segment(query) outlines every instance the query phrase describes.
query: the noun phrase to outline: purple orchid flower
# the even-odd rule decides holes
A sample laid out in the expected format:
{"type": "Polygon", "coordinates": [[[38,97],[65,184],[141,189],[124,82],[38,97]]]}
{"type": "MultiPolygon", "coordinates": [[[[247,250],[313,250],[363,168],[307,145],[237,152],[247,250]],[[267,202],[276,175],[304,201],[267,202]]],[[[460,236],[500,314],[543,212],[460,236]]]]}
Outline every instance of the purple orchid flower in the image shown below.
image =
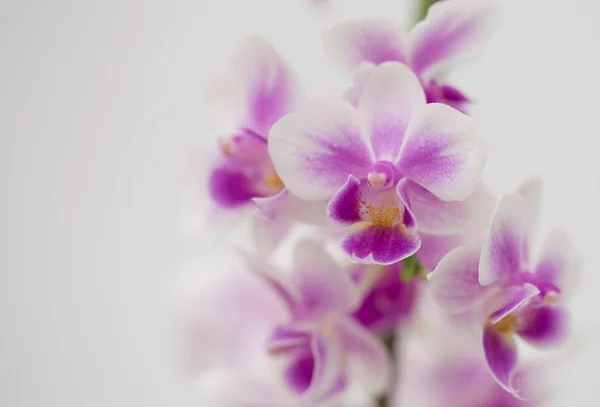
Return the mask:
{"type": "MultiPolygon", "coordinates": [[[[488,38],[499,13],[496,3],[490,0],[443,0],[431,6],[425,19],[418,23],[406,36],[397,24],[385,18],[367,18],[351,20],[335,26],[326,36],[325,45],[328,52],[342,70],[352,73],[363,63],[378,65],[388,61],[397,61],[409,65],[419,78],[424,88],[428,102],[439,102],[447,104],[465,113],[470,100],[465,94],[454,87],[441,82],[435,74],[442,67],[469,54],[488,38]]],[[[363,67],[362,72],[355,76],[355,87],[348,96],[352,101],[360,90],[360,84],[370,69],[363,67]]]]}
{"type": "Polygon", "coordinates": [[[285,304],[290,317],[287,321],[276,326],[268,342],[269,353],[282,358],[285,367],[285,376],[288,387],[312,402],[320,402],[340,393],[348,385],[350,368],[354,368],[362,382],[375,393],[383,391],[389,384],[391,367],[386,351],[376,337],[351,316],[360,302],[360,292],[347,271],[342,269],[326,252],[322,244],[316,241],[305,241],[298,244],[295,251],[293,272],[287,282],[272,277],[273,271],[269,272],[269,267],[256,258],[249,260],[254,270],[267,281],[285,304]]]}
{"type": "Polygon", "coordinates": [[[289,191],[301,199],[309,201],[329,201],[327,212],[329,219],[338,224],[352,226],[351,232],[342,240],[342,247],[354,262],[392,264],[415,253],[421,244],[417,230],[425,233],[448,235],[481,230],[485,227],[493,207],[494,198],[490,191],[478,181],[484,162],[484,149],[469,117],[446,105],[437,103],[426,104],[425,95],[417,77],[404,64],[389,62],[377,67],[368,79],[356,108],[344,101],[323,101],[315,102],[283,117],[271,130],[269,150],[274,166],[289,191]]]}
{"type": "Polygon", "coordinates": [[[234,124],[234,130],[220,141],[221,157],[209,176],[208,187],[213,201],[221,208],[232,210],[243,208],[258,208],[259,217],[255,217],[253,227],[254,233],[260,236],[256,242],[264,246],[266,251],[271,250],[291,226],[290,211],[295,205],[288,203],[293,197],[289,195],[271,163],[267,148],[269,132],[274,123],[291,110],[303,99],[301,89],[296,77],[276,50],[266,40],[252,35],[243,43],[233,61],[232,72],[225,76],[222,85],[215,91],[223,101],[222,105],[227,108],[228,119],[234,124]]]}
{"type": "Polygon", "coordinates": [[[334,262],[318,242],[306,241],[296,247],[293,273],[285,281],[273,275],[282,273],[265,262],[258,256],[243,254],[245,269],[229,270],[201,283],[201,292],[194,297],[183,326],[187,363],[207,396],[215,398],[222,404],[238,407],[278,406],[295,407],[338,407],[360,404],[340,402],[357,387],[370,390],[369,396],[380,392],[389,384],[391,367],[387,353],[376,337],[352,318],[352,313],[360,300],[358,290],[347,272],[334,262]]]}
{"type": "Polygon", "coordinates": [[[482,314],[483,326],[482,340],[487,363],[494,378],[506,391],[518,395],[512,380],[517,368],[517,353],[514,337],[517,336],[535,346],[542,347],[560,344],[565,339],[568,331],[568,314],[563,304],[568,291],[568,280],[573,278],[579,267],[574,248],[563,232],[555,232],[549,235],[536,261],[531,254],[532,241],[535,228],[541,187],[537,180],[532,180],[521,187],[518,192],[503,197],[498,204],[482,248],[467,246],[460,247],[447,255],[430,276],[430,289],[437,302],[448,311],[459,312],[475,307],[482,314]]]}
{"type": "Polygon", "coordinates": [[[388,266],[374,265],[358,265],[353,268],[351,274],[359,286],[372,275],[379,275],[380,277],[372,289],[368,290],[359,308],[354,311],[353,315],[355,319],[375,333],[382,335],[393,332],[400,324],[410,321],[418,301],[419,297],[421,281],[414,279],[409,282],[405,282],[400,277],[403,264],[399,262],[388,266]]]}

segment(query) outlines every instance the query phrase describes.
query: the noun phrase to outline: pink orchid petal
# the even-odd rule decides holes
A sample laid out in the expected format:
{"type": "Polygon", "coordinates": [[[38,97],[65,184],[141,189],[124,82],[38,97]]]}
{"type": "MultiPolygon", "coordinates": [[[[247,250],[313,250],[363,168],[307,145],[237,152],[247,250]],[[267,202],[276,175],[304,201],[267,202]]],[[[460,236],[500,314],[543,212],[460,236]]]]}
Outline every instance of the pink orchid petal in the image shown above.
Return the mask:
{"type": "Polygon", "coordinates": [[[373,392],[378,393],[385,390],[390,386],[391,374],[391,361],[386,350],[376,336],[351,318],[345,318],[337,321],[335,325],[345,353],[358,380],[373,392]]]}
{"type": "Polygon", "coordinates": [[[323,200],[331,197],[346,181],[349,174],[359,177],[366,175],[373,161],[369,143],[363,130],[360,116],[355,108],[345,102],[337,101],[322,101],[313,103],[285,116],[272,129],[269,142],[269,152],[277,173],[290,192],[302,199],[311,200],[323,200]]]}
{"type": "Polygon", "coordinates": [[[399,170],[409,179],[421,185],[442,200],[451,201],[465,200],[473,191],[477,185],[485,160],[485,155],[482,141],[476,132],[471,118],[444,104],[431,103],[416,111],[411,120],[406,131],[404,142],[397,161],[399,170]]]}
{"type": "Polygon", "coordinates": [[[516,371],[518,359],[516,345],[511,334],[502,334],[489,325],[486,325],[483,332],[483,336],[482,340],[485,357],[489,368],[492,375],[498,384],[507,391],[517,396],[518,390],[513,387],[513,377],[516,371]]]}
{"type": "Polygon", "coordinates": [[[567,310],[561,306],[547,305],[542,306],[531,307],[519,314],[519,323],[516,332],[519,336],[531,344],[538,347],[550,347],[562,344],[568,338],[570,323],[570,316],[567,310]]]}
{"type": "Polygon", "coordinates": [[[359,299],[358,289],[347,272],[340,267],[327,252],[322,242],[310,240],[305,240],[297,244],[294,254],[294,267],[291,283],[300,297],[303,318],[325,318],[330,315],[351,311],[358,305],[359,299]]]}
{"type": "Polygon", "coordinates": [[[358,109],[366,120],[367,125],[371,133],[371,143],[377,160],[382,160],[391,162],[395,161],[400,150],[407,126],[416,109],[426,104],[425,94],[417,77],[407,66],[396,62],[386,62],[378,67],[371,73],[363,87],[358,103],[358,109]]]}
{"type": "Polygon", "coordinates": [[[237,91],[241,93],[242,116],[240,125],[266,137],[272,125],[284,115],[293,109],[302,98],[301,88],[295,75],[290,69],[287,64],[270,43],[257,36],[249,36],[241,46],[234,60],[233,66],[237,91]]]}
{"type": "Polygon", "coordinates": [[[404,36],[398,26],[390,20],[383,18],[363,18],[342,22],[331,29],[326,35],[324,41],[326,51],[341,70],[351,74],[362,62],[368,62],[378,65],[387,61],[393,61],[406,62],[404,36]]]}
{"type": "Polygon", "coordinates": [[[549,283],[557,287],[560,291],[561,297],[568,297],[572,294],[573,288],[577,286],[581,277],[581,260],[579,254],[565,232],[557,230],[548,235],[542,247],[535,269],[535,273],[539,280],[549,283]]]}
{"type": "Polygon", "coordinates": [[[423,266],[430,271],[434,270],[440,262],[448,253],[457,248],[464,245],[468,242],[466,237],[461,235],[431,235],[420,232],[419,235],[421,239],[421,246],[416,255],[423,266]]]}
{"type": "Polygon", "coordinates": [[[365,225],[358,224],[358,229],[352,232],[343,239],[342,244],[342,248],[349,256],[351,260],[358,263],[392,264],[410,256],[416,252],[420,246],[420,240],[417,234],[406,229],[405,227],[398,225],[390,227],[380,227],[367,224],[365,225]]]}
{"type": "Polygon", "coordinates": [[[529,262],[529,253],[530,227],[526,203],[519,194],[510,194],[503,197],[499,202],[492,219],[482,250],[479,280],[481,284],[486,285],[511,276],[522,271],[522,267],[529,262]]]}
{"type": "Polygon", "coordinates": [[[464,201],[443,201],[427,190],[414,182],[408,181],[407,192],[409,199],[410,207],[418,222],[420,232],[441,235],[451,235],[481,232],[487,228],[496,204],[496,199],[492,192],[483,183],[479,182],[472,193],[464,201]]]}
{"type": "Polygon", "coordinates": [[[432,296],[439,306],[449,312],[458,313],[463,312],[474,306],[483,299],[487,291],[484,287],[479,284],[478,277],[478,273],[480,249],[475,247],[467,246],[462,246],[452,251],[440,261],[438,265],[435,269],[429,276],[429,286],[432,296]]]}
{"type": "Polygon", "coordinates": [[[425,19],[417,24],[411,31],[408,38],[408,45],[410,56],[410,65],[419,76],[427,76],[432,72],[449,63],[465,57],[474,52],[480,45],[486,41],[495,27],[499,11],[498,5],[493,0],[452,0],[437,2],[431,6],[425,19]]]}

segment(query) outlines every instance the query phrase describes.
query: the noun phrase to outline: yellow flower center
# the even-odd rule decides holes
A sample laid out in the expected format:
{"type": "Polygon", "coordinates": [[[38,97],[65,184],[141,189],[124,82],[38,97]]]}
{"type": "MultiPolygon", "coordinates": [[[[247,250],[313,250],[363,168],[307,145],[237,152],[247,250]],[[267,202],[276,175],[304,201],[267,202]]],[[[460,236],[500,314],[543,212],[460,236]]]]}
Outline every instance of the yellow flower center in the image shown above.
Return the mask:
{"type": "Polygon", "coordinates": [[[378,227],[385,227],[389,228],[393,226],[396,222],[400,220],[401,216],[403,215],[404,209],[393,205],[385,205],[379,206],[367,205],[368,212],[373,226],[378,227]]]}
{"type": "Polygon", "coordinates": [[[497,323],[493,324],[493,327],[499,332],[504,334],[507,333],[512,332],[515,325],[517,321],[517,317],[513,315],[507,315],[499,321],[497,323]]]}
{"type": "Polygon", "coordinates": [[[273,171],[269,173],[264,177],[264,183],[267,187],[280,190],[280,189],[284,188],[284,185],[282,181],[278,175],[275,171],[273,171]]]}

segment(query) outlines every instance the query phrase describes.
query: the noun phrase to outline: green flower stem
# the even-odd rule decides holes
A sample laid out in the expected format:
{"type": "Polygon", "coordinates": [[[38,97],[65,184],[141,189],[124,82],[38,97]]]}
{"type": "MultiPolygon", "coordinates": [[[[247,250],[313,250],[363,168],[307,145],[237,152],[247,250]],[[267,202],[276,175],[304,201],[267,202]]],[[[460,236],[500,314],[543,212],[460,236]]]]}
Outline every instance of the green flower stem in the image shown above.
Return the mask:
{"type": "Polygon", "coordinates": [[[420,3],[417,12],[416,18],[416,22],[418,22],[422,20],[426,17],[429,7],[435,3],[440,0],[420,0],[420,3]]]}

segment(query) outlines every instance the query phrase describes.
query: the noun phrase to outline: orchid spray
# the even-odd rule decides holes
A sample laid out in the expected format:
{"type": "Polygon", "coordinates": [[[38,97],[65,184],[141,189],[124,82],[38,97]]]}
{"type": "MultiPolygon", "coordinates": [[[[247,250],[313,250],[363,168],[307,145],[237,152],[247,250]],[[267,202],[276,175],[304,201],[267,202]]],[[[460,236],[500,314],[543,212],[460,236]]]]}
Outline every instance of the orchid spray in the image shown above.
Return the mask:
{"type": "Polygon", "coordinates": [[[238,407],[380,406],[385,407],[497,407],[540,406],[544,399],[537,368],[517,359],[522,346],[544,349],[564,343],[569,331],[568,297],[580,266],[576,251],[563,231],[554,231],[535,252],[536,227],[542,193],[541,181],[530,178],[515,191],[497,199],[480,179],[486,157],[483,138],[469,112],[472,98],[440,75],[440,68],[476,51],[494,29],[499,12],[495,0],[424,0],[418,4],[419,22],[408,31],[389,18],[352,19],[328,28],[323,43],[334,64],[350,79],[347,88],[334,98],[306,96],[294,71],[267,40],[252,35],[240,46],[219,95],[232,117],[231,132],[222,137],[209,179],[209,194],[219,212],[246,214],[251,223],[253,247],[235,249],[235,258],[188,308],[182,327],[187,365],[206,395],[215,397],[219,405],[238,407]],[[275,254],[284,240],[292,246],[290,261],[277,261],[275,254]]]}

